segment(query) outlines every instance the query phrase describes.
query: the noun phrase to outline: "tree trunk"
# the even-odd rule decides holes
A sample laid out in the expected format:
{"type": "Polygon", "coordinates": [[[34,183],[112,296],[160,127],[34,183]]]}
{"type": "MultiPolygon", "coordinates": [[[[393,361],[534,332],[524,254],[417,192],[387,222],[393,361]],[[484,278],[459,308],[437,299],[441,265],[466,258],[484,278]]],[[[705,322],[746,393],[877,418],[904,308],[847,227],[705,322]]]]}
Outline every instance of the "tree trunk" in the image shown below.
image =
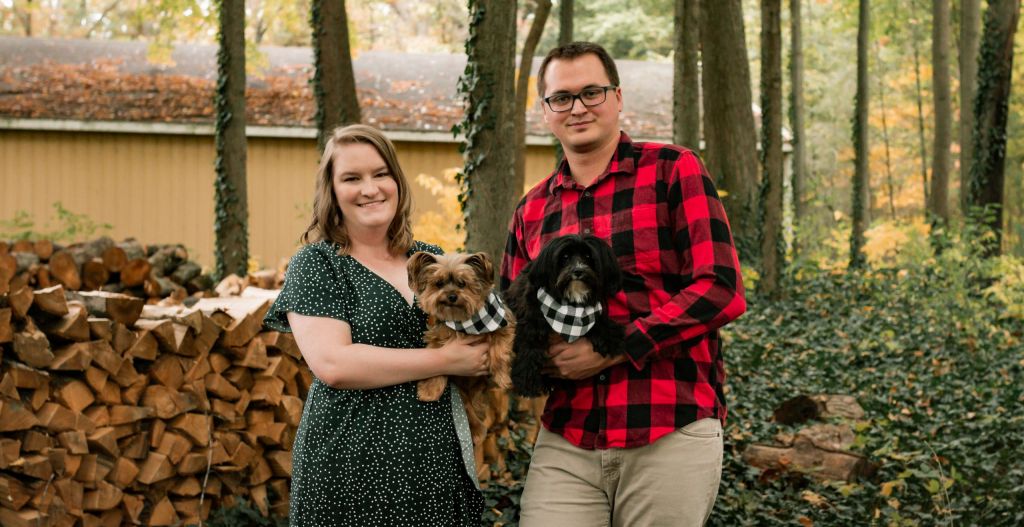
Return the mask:
{"type": "MultiPolygon", "coordinates": [[[[879,100],[885,157],[886,178],[888,190],[889,206],[892,221],[896,221],[896,213],[894,203],[894,181],[892,171],[891,161],[890,142],[887,123],[887,111],[885,103],[885,91],[884,72],[878,71],[879,100]]],[[[876,58],[879,63],[879,71],[881,69],[881,54],[880,51],[876,53],[876,58]]],[[[878,49],[878,45],[876,41],[876,50],[878,49]]]]}
{"type": "Polygon", "coordinates": [[[464,190],[460,198],[466,223],[466,249],[473,252],[484,251],[497,263],[502,257],[509,219],[522,188],[514,188],[515,166],[515,130],[514,121],[515,3],[502,0],[475,0],[470,3],[469,36],[466,43],[467,66],[459,82],[459,89],[466,97],[465,119],[455,130],[465,136],[461,149],[465,164],[459,178],[464,190]]]}
{"type": "Polygon", "coordinates": [[[518,198],[523,193],[525,184],[526,144],[526,119],[529,82],[535,52],[551,9],[551,0],[536,0],[536,8],[534,12],[534,18],[524,44],[516,83],[515,100],[515,131],[516,137],[515,160],[515,179],[513,185],[514,197],[518,198]]]}
{"type": "MultiPolygon", "coordinates": [[[[794,210],[794,224],[798,226],[806,214],[804,199],[804,191],[806,176],[806,157],[803,90],[804,66],[802,44],[802,29],[801,0],[790,0],[791,46],[790,79],[791,83],[790,106],[790,115],[792,131],[792,199],[794,210]]],[[[796,232],[796,241],[800,240],[800,232],[799,227],[796,232]]],[[[794,243],[794,250],[799,250],[799,243],[794,243]]]]}
{"type": "Polygon", "coordinates": [[[960,21],[960,35],[959,66],[960,72],[960,116],[959,132],[960,154],[960,204],[962,215],[967,217],[968,191],[970,179],[969,175],[973,149],[972,135],[974,127],[973,105],[977,85],[980,17],[980,0],[961,0],[960,21]]]}
{"type": "Polygon", "coordinates": [[[315,69],[313,82],[317,105],[316,118],[318,133],[318,145],[320,152],[335,128],[342,125],[361,122],[361,117],[349,44],[348,25],[344,0],[338,1],[313,0],[311,8],[311,22],[315,69]]]}
{"type": "Polygon", "coordinates": [[[976,122],[973,137],[973,158],[970,175],[970,206],[990,208],[990,213],[980,218],[980,223],[992,231],[995,236],[986,245],[985,256],[997,256],[1001,251],[1004,181],[1008,108],[1011,87],[1014,40],[1021,4],[1021,0],[990,0],[985,15],[985,20],[979,58],[977,95],[975,99],[974,110],[976,122]]]}
{"type": "MultiPolygon", "coordinates": [[[[919,43],[921,36],[916,31],[913,40],[914,68],[916,91],[916,99],[918,118],[919,149],[920,155],[924,202],[926,210],[929,202],[929,187],[927,154],[925,134],[925,122],[923,112],[923,92],[920,75],[920,58],[919,43]]],[[[911,2],[912,18],[917,19],[916,6],[916,2],[911,2]]],[[[919,26],[915,25],[915,29],[919,26]]]]}
{"type": "Polygon", "coordinates": [[[855,168],[852,187],[852,224],[850,250],[850,268],[861,268],[865,262],[863,251],[865,230],[870,221],[870,195],[868,121],[869,91],[868,60],[868,51],[870,27],[869,0],[859,0],[859,16],[857,40],[857,87],[855,101],[855,113],[853,123],[853,140],[855,155],[855,168]]]}
{"type": "Polygon", "coordinates": [[[933,0],[933,40],[932,44],[935,133],[933,151],[933,163],[930,198],[928,205],[929,219],[932,225],[933,239],[949,221],[948,191],[951,162],[950,148],[951,138],[951,97],[949,68],[950,30],[950,0],[933,0]]]}
{"type": "Polygon", "coordinates": [[[760,247],[762,262],[762,271],[759,289],[770,298],[778,298],[781,292],[780,281],[785,258],[785,249],[782,234],[783,188],[782,120],[781,21],[781,0],[761,0],[762,27],[761,36],[761,104],[762,108],[761,151],[763,179],[760,197],[760,209],[762,213],[760,247]]]}
{"type": "Polygon", "coordinates": [[[244,276],[247,271],[248,259],[248,225],[246,161],[247,156],[245,102],[246,75],[245,70],[245,12],[244,0],[219,0],[219,24],[218,83],[215,95],[216,120],[215,135],[216,154],[215,209],[215,245],[216,273],[221,276],[233,273],[244,276]]]}
{"type": "Polygon", "coordinates": [[[573,35],[574,31],[574,0],[561,0],[559,10],[559,30],[558,45],[561,46],[572,42],[574,39],[573,35]]]}
{"type": "Polygon", "coordinates": [[[698,54],[700,44],[699,31],[699,0],[676,0],[675,4],[674,35],[674,73],[673,142],[691,149],[700,153],[700,82],[698,54]]]}
{"type": "Polygon", "coordinates": [[[741,0],[702,0],[700,6],[700,33],[703,63],[702,75],[703,111],[706,166],[724,192],[723,203],[728,213],[739,255],[746,262],[757,259],[757,222],[758,166],[756,130],[753,117],[750,73],[745,41],[741,0]]]}

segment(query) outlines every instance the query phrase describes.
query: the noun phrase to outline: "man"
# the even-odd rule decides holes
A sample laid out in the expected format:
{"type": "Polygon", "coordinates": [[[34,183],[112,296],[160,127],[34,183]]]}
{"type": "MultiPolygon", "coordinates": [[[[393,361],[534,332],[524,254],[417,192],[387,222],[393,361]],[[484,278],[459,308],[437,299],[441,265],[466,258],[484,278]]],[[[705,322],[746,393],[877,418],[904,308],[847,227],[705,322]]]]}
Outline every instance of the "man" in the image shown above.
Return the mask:
{"type": "Polygon", "coordinates": [[[587,338],[551,345],[548,373],[560,379],[548,398],[521,505],[523,527],[701,525],[709,518],[717,493],[722,468],[725,375],[718,329],[746,311],[738,263],[726,215],[710,177],[694,152],[674,145],[634,142],[618,126],[624,98],[614,61],[600,45],[578,42],[553,49],[542,62],[537,83],[545,121],[562,146],[565,158],[557,170],[527,193],[513,216],[501,273],[505,289],[548,240],[564,234],[594,234],[610,243],[624,272],[624,289],[608,302],[609,316],[626,327],[625,353],[609,359],[596,353],[587,338]]]}

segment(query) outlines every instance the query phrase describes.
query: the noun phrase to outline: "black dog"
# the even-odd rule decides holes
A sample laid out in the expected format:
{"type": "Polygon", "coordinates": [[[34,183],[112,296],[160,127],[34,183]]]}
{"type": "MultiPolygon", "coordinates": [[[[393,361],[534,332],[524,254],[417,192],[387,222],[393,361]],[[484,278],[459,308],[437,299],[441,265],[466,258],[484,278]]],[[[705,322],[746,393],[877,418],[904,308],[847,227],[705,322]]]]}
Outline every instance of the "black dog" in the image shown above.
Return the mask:
{"type": "Polygon", "coordinates": [[[585,334],[597,352],[607,357],[623,353],[624,329],[620,325],[609,321],[607,299],[621,288],[622,274],[612,249],[602,239],[592,236],[566,235],[549,241],[537,257],[526,266],[507,291],[505,299],[517,319],[517,327],[513,347],[512,377],[513,389],[517,394],[532,397],[548,393],[553,381],[541,373],[547,359],[546,353],[554,331],[570,342],[585,334]]]}

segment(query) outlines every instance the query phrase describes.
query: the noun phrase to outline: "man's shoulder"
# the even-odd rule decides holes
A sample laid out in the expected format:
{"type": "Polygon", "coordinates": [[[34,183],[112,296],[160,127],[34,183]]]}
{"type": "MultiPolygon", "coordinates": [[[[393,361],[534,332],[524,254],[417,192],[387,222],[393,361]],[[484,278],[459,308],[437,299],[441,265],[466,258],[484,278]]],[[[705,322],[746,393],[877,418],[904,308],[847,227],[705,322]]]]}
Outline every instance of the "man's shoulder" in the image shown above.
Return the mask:
{"type": "Polygon", "coordinates": [[[664,143],[652,141],[637,141],[632,143],[632,148],[641,155],[641,157],[655,153],[658,159],[674,161],[686,156],[698,156],[695,151],[687,147],[670,143],[664,143]]]}
{"type": "Polygon", "coordinates": [[[533,203],[544,202],[551,194],[551,190],[554,180],[558,176],[559,172],[557,170],[541,180],[528,190],[518,204],[516,209],[517,213],[526,207],[533,203]]]}

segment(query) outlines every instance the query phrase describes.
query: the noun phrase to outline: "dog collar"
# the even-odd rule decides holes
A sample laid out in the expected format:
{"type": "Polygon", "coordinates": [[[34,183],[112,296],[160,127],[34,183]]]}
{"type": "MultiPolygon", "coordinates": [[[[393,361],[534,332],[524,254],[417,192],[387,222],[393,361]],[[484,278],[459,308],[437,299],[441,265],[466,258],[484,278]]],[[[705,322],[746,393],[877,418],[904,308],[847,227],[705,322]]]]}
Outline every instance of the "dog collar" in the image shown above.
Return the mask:
{"type": "Polygon", "coordinates": [[[542,313],[552,330],[564,337],[567,342],[572,343],[588,333],[596,323],[598,315],[603,311],[600,303],[584,306],[565,305],[560,303],[542,288],[538,288],[536,297],[540,300],[542,313]]]}
{"type": "Polygon", "coordinates": [[[506,309],[501,299],[493,291],[488,294],[487,299],[482,308],[469,319],[464,321],[444,321],[445,325],[454,330],[473,335],[478,335],[493,332],[508,325],[508,321],[506,317],[506,309]]]}

